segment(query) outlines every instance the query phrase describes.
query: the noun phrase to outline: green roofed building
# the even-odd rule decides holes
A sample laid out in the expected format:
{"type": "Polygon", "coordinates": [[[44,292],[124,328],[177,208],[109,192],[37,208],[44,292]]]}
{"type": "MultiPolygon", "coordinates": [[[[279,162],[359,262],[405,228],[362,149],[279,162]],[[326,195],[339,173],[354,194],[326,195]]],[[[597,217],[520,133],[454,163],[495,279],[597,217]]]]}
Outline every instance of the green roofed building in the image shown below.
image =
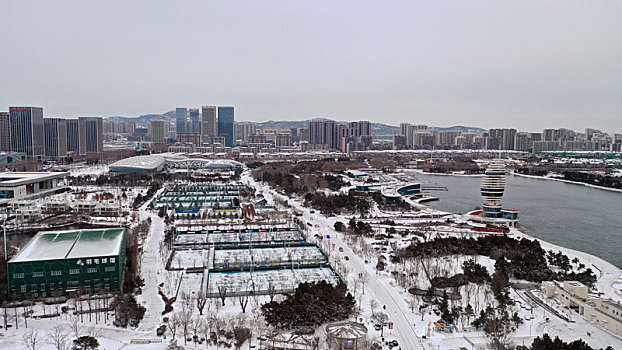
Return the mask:
{"type": "Polygon", "coordinates": [[[122,292],[123,276],[125,261],[125,249],[124,228],[98,229],[39,232],[22,248],[18,254],[8,261],[8,277],[9,295],[19,299],[48,297],[58,295],[65,295],[75,291],[80,287],[89,289],[93,292],[97,292],[101,288],[106,288],[112,292],[122,292]]]}

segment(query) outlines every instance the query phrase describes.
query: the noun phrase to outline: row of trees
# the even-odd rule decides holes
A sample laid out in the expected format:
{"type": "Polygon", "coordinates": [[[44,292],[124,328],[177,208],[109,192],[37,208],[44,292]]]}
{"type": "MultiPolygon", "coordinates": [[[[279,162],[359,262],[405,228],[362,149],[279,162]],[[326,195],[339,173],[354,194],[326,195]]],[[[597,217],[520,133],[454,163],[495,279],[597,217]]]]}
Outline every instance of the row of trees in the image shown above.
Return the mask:
{"type": "MultiPolygon", "coordinates": [[[[253,330],[263,325],[263,321],[258,313],[249,317],[244,313],[233,316],[221,315],[217,315],[221,305],[218,301],[208,299],[201,295],[194,297],[182,295],[180,309],[163,318],[165,323],[158,331],[158,335],[162,335],[167,328],[174,338],[183,337],[185,343],[192,342],[200,344],[205,342],[207,346],[212,345],[229,347],[233,344],[238,350],[243,343],[250,339],[253,330]],[[193,315],[192,311],[195,306],[199,311],[199,315],[193,315]]],[[[258,301],[254,299],[255,305],[258,306],[258,301]]],[[[255,309],[257,313],[259,309],[255,309]]]]}
{"type": "MultiPolygon", "coordinates": [[[[530,348],[525,347],[517,348],[517,350],[596,350],[580,339],[567,343],[562,340],[556,336],[554,340],[547,334],[545,333],[542,337],[538,336],[533,342],[530,348]]],[[[609,346],[604,350],[613,350],[613,347],[609,346]]],[[[602,348],[599,350],[603,350],[602,348]]]]}
{"type": "Polygon", "coordinates": [[[139,193],[136,197],[132,205],[134,209],[136,209],[146,202],[150,200],[161,187],[162,183],[158,181],[154,181],[149,188],[144,196],[139,193]]]}
{"type": "Polygon", "coordinates": [[[322,212],[324,215],[339,215],[343,213],[357,213],[361,215],[368,215],[371,208],[369,201],[364,197],[357,196],[352,193],[336,195],[327,195],[321,192],[317,192],[315,193],[308,193],[304,195],[305,202],[305,206],[311,207],[322,212]]]}
{"type": "Polygon", "coordinates": [[[77,321],[75,316],[67,327],[63,325],[57,325],[49,331],[45,333],[41,333],[37,330],[32,330],[22,333],[21,342],[24,348],[28,350],[36,350],[48,344],[57,350],[95,350],[99,349],[99,342],[97,338],[99,335],[99,330],[95,328],[91,328],[90,330],[82,329],[77,321]],[[75,338],[70,342],[72,334],[75,338]]]}
{"type": "Polygon", "coordinates": [[[542,248],[537,240],[531,240],[524,238],[518,240],[505,236],[494,236],[490,235],[476,238],[437,238],[431,241],[419,243],[414,243],[405,249],[396,251],[397,258],[435,257],[459,254],[466,255],[482,255],[501,262],[508,273],[516,278],[534,282],[541,282],[547,280],[577,280],[590,287],[596,282],[596,276],[589,268],[581,272],[565,271],[553,271],[546,260],[547,252],[542,248]]]}

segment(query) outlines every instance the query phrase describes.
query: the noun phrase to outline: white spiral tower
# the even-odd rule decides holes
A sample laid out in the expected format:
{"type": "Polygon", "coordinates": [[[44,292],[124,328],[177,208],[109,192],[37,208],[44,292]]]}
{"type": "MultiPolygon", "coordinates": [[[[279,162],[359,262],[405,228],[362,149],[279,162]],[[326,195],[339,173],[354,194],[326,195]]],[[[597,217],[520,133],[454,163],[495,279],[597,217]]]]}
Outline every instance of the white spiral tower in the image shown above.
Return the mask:
{"type": "Polygon", "coordinates": [[[504,193],[505,183],[505,166],[502,160],[498,159],[494,159],[488,166],[485,172],[485,175],[482,179],[480,188],[483,199],[483,210],[486,217],[501,217],[501,201],[504,193]]]}

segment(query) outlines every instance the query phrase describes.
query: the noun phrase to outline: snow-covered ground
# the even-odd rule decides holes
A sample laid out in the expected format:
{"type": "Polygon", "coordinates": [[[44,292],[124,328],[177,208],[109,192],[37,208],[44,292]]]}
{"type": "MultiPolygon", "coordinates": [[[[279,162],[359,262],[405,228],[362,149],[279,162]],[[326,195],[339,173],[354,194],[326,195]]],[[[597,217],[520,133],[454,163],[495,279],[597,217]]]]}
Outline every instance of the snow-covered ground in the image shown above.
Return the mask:
{"type": "MultiPolygon", "coordinates": [[[[358,240],[354,242],[333,229],[335,221],[348,222],[348,216],[325,217],[301,205],[301,201],[283,196],[243,174],[243,180],[250,185],[262,190],[267,199],[277,197],[288,200],[294,209],[302,212],[305,220],[313,224],[313,231],[324,237],[329,234],[331,239],[320,243],[331,256],[332,261],[339,258],[349,273],[350,287],[356,278],[350,276],[364,276],[366,287],[370,287],[371,296],[381,305],[386,305],[391,321],[395,322],[395,334],[402,348],[415,349],[421,344],[428,348],[456,348],[462,346],[470,348],[486,347],[484,334],[470,327],[468,321],[458,325],[457,331],[450,333],[434,331],[432,323],[440,318],[427,308],[422,315],[417,308],[409,308],[409,301],[412,297],[396,280],[390,271],[407,271],[422,290],[430,286],[418,266],[389,264],[386,272],[375,272],[376,258],[382,254],[386,257],[396,248],[407,246],[412,239],[430,239],[449,236],[472,237],[482,234],[458,227],[465,219],[457,215],[443,213],[428,209],[406,219],[403,213],[383,213],[375,208],[368,220],[380,234],[389,226],[374,225],[374,216],[395,221],[397,230],[411,229],[419,231],[417,236],[358,240]],[[450,219],[457,224],[439,224],[450,219]],[[420,335],[427,335],[427,340],[421,340],[420,335]],[[342,260],[345,255],[349,257],[348,261],[342,260]],[[338,248],[342,248],[345,252],[339,253],[338,248]],[[425,222],[424,226],[415,227],[425,222]]],[[[567,310],[559,310],[576,322],[568,323],[537,306],[523,295],[523,291],[511,289],[510,297],[517,302],[511,311],[516,311],[524,321],[513,334],[513,344],[531,344],[534,337],[548,332],[551,336],[559,336],[568,342],[582,337],[591,347],[599,348],[611,345],[615,348],[622,346],[621,338],[589,322],[577,314],[573,315],[567,310]]],[[[622,277],[619,269],[603,260],[585,253],[573,251],[540,241],[545,250],[561,251],[571,259],[578,257],[581,262],[599,273],[598,288],[605,296],[618,297],[622,296],[622,277]]],[[[491,275],[494,271],[494,261],[486,257],[446,257],[441,259],[432,270],[446,270],[438,275],[458,273],[464,260],[473,258],[476,262],[486,267],[491,275]]],[[[494,299],[487,287],[470,284],[459,289],[462,299],[459,304],[471,303],[476,308],[481,308],[494,299]]],[[[511,234],[518,238],[528,235],[514,229],[511,234]]]]}
{"type": "MultiPolygon", "coordinates": [[[[456,322],[456,332],[448,333],[435,331],[432,323],[439,319],[433,306],[418,310],[424,303],[410,294],[407,289],[413,285],[425,290],[429,285],[429,280],[422,268],[424,264],[431,277],[460,273],[464,260],[471,259],[487,268],[491,275],[494,271],[494,260],[483,256],[450,256],[439,259],[393,263],[389,257],[395,250],[406,246],[412,242],[448,236],[469,237],[481,235],[461,226],[462,218],[456,215],[429,210],[409,214],[384,212],[375,207],[366,222],[370,223],[377,234],[384,235],[390,226],[379,222],[385,220],[393,220],[397,231],[411,230],[407,235],[380,236],[355,240],[334,230],[335,221],[348,222],[349,216],[326,217],[303,206],[299,200],[280,195],[267,186],[256,183],[247,173],[242,175],[243,182],[255,188],[265,196],[269,203],[277,203],[276,199],[287,200],[294,210],[300,212],[305,223],[309,223],[307,237],[321,247],[329,256],[329,261],[346,281],[358,304],[357,314],[352,318],[364,323],[369,331],[369,338],[378,340],[383,332],[385,340],[398,339],[400,349],[456,349],[462,346],[472,349],[481,347],[486,341],[484,334],[470,327],[468,319],[456,322]],[[385,312],[394,325],[393,329],[376,330],[373,313],[385,312]],[[387,265],[383,272],[375,269],[379,255],[385,256],[387,265]],[[399,282],[407,274],[407,283],[399,282]]],[[[121,329],[112,325],[112,311],[108,320],[90,321],[85,318],[78,324],[82,334],[96,333],[102,349],[164,349],[167,343],[131,344],[133,341],[163,341],[155,333],[155,329],[164,323],[162,312],[165,304],[158,293],[160,289],[169,297],[177,295],[173,313],[183,309],[185,304],[190,305],[192,317],[199,318],[197,308],[192,306],[192,297],[203,287],[217,294],[217,286],[226,283],[232,291],[247,287],[250,280],[259,289],[266,290],[269,283],[285,290],[293,290],[298,281],[327,279],[336,284],[336,277],[329,268],[292,269],[245,272],[214,272],[210,274],[163,270],[170,253],[163,244],[165,223],[145,204],[138,211],[138,222],[150,218],[152,222],[149,233],[143,243],[140,273],[146,283],[136,300],[148,310],[138,328],[121,329]]],[[[524,321],[512,336],[515,344],[530,344],[534,336],[548,333],[568,341],[582,338],[593,347],[622,347],[622,339],[600,328],[552,300],[543,300],[564,315],[569,315],[574,322],[569,323],[537,306],[525,295],[525,291],[510,289],[510,297],[517,302],[512,308],[524,321]]],[[[258,307],[270,297],[254,295],[244,314],[237,299],[230,296],[223,307],[217,299],[208,300],[203,318],[213,317],[228,325],[244,323],[251,327],[255,336],[266,329],[261,323],[258,307]]],[[[598,290],[608,297],[622,301],[622,274],[618,268],[596,257],[559,247],[540,240],[544,249],[564,252],[571,260],[577,256],[580,261],[598,273],[598,290]]],[[[56,326],[63,326],[70,339],[75,338],[70,329],[74,318],[66,314],[48,319],[29,319],[26,331],[23,317],[19,316],[19,330],[15,328],[16,320],[8,319],[14,326],[0,333],[0,349],[22,349],[22,335],[33,329],[37,330],[41,341],[48,337],[46,333],[56,326]]],[[[471,284],[459,288],[460,300],[450,302],[462,305],[470,304],[479,310],[492,300],[487,287],[471,284]]],[[[206,258],[204,250],[178,250],[171,266],[193,267],[206,258]]],[[[197,239],[206,243],[208,234],[181,234],[175,243],[188,243],[197,239]]],[[[106,171],[102,166],[82,171],[75,169],[78,174],[98,174],[106,171]]],[[[254,261],[269,260],[277,253],[265,249],[266,254],[259,253],[254,261]]],[[[43,314],[42,304],[33,307],[35,315],[43,314]]],[[[514,229],[511,234],[518,238],[528,235],[514,229]]],[[[39,349],[54,349],[50,344],[40,344],[39,349]]],[[[301,237],[299,232],[291,232],[293,241],[301,237]]],[[[219,237],[223,242],[232,238],[223,233],[219,237]]],[[[215,350],[202,344],[195,348],[215,350]]],[[[215,261],[227,258],[220,252],[215,261]]],[[[236,234],[238,241],[249,241],[250,237],[243,239],[236,234]]],[[[183,336],[176,335],[183,346],[183,336]]],[[[273,236],[266,236],[265,240],[274,240],[273,236]]],[[[48,306],[47,313],[56,308],[48,306]]],[[[189,349],[196,345],[189,341],[189,349]]],[[[245,256],[240,249],[240,258],[245,256]]],[[[169,331],[167,341],[172,337],[169,331]]],[[[253,237],[254,242],[261,237],[253,237]]],[[[546,299],[536,292],[536,296],[546,299]]]]}

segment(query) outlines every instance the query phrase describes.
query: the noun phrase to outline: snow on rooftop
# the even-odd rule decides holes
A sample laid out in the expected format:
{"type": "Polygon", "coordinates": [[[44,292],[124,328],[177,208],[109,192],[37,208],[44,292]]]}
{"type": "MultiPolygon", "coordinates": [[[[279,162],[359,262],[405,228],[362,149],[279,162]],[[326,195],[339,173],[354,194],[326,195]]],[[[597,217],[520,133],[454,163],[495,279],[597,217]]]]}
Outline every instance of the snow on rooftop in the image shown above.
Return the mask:
{"type": "Polygon", "coordinates": [[[367,333],[367,328],[363,324],[359,323],[351,322],[347,321],[331,324],[326,327],[326,333],[330,336],[337,338],[344,339],[357,339],[366,335],[367,333]]]}
{"type": "Polygon", "coordinates": [[[156,169],[163,166],[165,162],[165,157],[161,155],[146,155],[142,156],[138,156],[126,158],[118,161],[114,163],[109,166],[111,168],[124,168],[147,169],[156,169]]]}
{"type": "Polygon", "coordinates": [[[106,256],[115,255],[119,252],[123,238],[124,228],[115,228],[113,229],[101,229],[60,231],[40,232],[32,238],[30,242],[9,262],[20,262],[74,258],[97,256],[106,256]]]}

